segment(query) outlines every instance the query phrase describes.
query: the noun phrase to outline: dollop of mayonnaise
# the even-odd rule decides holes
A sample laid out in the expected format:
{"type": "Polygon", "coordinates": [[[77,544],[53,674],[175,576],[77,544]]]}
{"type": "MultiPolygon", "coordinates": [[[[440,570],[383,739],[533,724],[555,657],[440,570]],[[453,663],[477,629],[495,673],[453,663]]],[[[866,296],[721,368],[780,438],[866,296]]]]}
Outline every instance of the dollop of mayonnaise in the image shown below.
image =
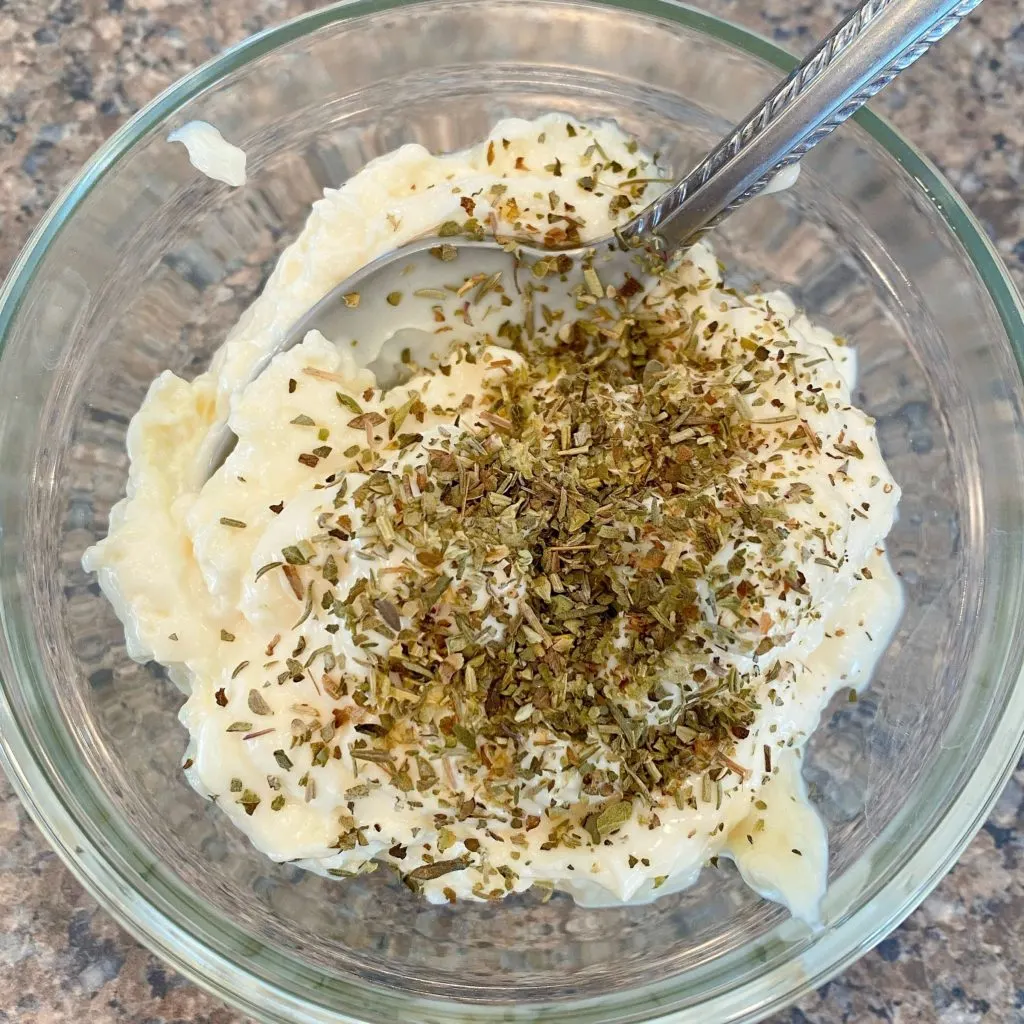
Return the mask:
{"type": "Polygon", "coordinates": [[[168,142],[181,142],[185,147],[193,166],[206,176],[234,187],[242,187],[246,182],[246,153],[240,148],[227,141],[216,127],[204,121],[191,121],[169,133],[168,142]]]}
{"type": "MultiPolygon", "coordinates": [[[[490,802],[458,734],[419,741],[406,769],[369,744],[389,729],[374,701],[406,702],[425,726],[460,658],[438,665],[435,695],[373,673],[369,660],[408,619],[410,606],[383,604],[387,632],[366,632],[345,609],[361,592],[423,569],[398,536],[382,556],[378,541],[391,533],[386,501],[376,503],[373,523],[363,518],[375,487],[407,515],[428,489],[430,455],[498,422],[477,401],[523,367],[523,356],[492,343],[387,390],[351,357],[351,340],[312,333],[251,381],[252,371],[294,322],[329,290],[374,258],[452,220],[538,235],[570,222],[583,239],[603,236],[651,199],[665,173],[620,129],[551,116],[503,121],[477,147],[440,157],[412,144],[374,161],[339,189],[329,189],[205,373],[188,383],[168,371],[156,379],[127,433],[130,467],[126,498],[112,510],[108,535],[83,556],[124,623],[129,655],[163,663],[190,694],[180,716],[190,735],[185,772],[267,856],[335,876],[359,875],[385,862],[401,872],[430,900],[489,899],[536,885],[564,890],[586,905],[648,900],[691,884],[711,857],[731,856],[749,885],[815,923],[828,872],[825,830],[807,797],[800,770],[803,746],[833,694],[865,685],[898,620],[902,599],[883,547],[900,495],[882,460],[872,421],[850,403],[856,371],[853,352],[778,293],[741,296],[726,286],[711,249],[698,244],[650,301],[670,304],[690,338],[681,356],[669,342],[683,331],[665,319],[666,365],[694,360],[717,389],[753,374],[736,396],[738,415],[771,433],[771,452],[748,471],[757,487],[778,492],[770,543],[801,567],[747,638],[726,594],[696,581],[704,624],[723,646],[715,668],[758,678],[757,709],[715,782],[699,776],[680,798],[638,809],[598,842],[565,837],[586,798],[582,773],[562,740],[539,729],[526,759],[536,782],[516,791],[514,805],[490,802]],[[207,481],[206,441],[226,419],[239,440],[226,463],[207,481]],[[770,652],[752,659],[748,650],[763,640],[770,652]]],[[[522,566],[499,545],[464,581],[472,598],[501,602],[508,614],[482,625],[494,641],[524,601],[522,566]]],[[[756,537],[738,537],[721,551],[717,572],[754,573],[767,565],[756,537]]],[[[682,459],[699,459],[704,438],[699,407],[670,436],[682,459]]],[[[724,481],[718,501],[741,501],[735,480],[724,481]]],[[[457,565],[433,560],[428,571],[455,579],[457,565]]],[[[615,771],[605,754],[593,754],[599,772],[615,771]]],[[[445,323],[454,344],[473,335],[445,323]]],[[[682,689],[665,706],[682,707],[688,691],[682,689]]]]}

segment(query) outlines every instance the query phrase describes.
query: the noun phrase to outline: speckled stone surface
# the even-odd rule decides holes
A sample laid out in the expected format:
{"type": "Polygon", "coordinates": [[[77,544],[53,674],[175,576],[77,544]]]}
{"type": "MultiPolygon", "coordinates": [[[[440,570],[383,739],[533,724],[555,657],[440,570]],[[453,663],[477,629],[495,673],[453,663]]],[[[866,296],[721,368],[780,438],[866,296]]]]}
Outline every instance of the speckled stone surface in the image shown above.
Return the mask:
{"type": "MultiPolygon", "coordinates": [[[[93,150],[136,110],[181,74],[249,33],[317,5],[309,0],[0,0],[0,276],[5,274],[36,221],[93,150]]],[[[1008,785],[992,816],[954,870],[905,924],[847,972],[774,1020],[804,1023],[940,1021],[949,1024],[1024,1022],[1024,764],[1008,785]]],[[[116,926],[74,880],[34,829],[6,781],[0,776],[0,1022],[51,1024],[88,1020],[92,1024],[241,1024],[243,1019],[169,970],[116,926]]],[[[989,232],[1020,287],[1024,285],[1024,13],[1020,0],[987,0],[979,12],[875,102],[905,134],[943,168],[989,232]]],[[[703,0],[703,5],[800,51],[837,19],[843,5],[830,0],[813,3],[790,0],[703,0]]]]}

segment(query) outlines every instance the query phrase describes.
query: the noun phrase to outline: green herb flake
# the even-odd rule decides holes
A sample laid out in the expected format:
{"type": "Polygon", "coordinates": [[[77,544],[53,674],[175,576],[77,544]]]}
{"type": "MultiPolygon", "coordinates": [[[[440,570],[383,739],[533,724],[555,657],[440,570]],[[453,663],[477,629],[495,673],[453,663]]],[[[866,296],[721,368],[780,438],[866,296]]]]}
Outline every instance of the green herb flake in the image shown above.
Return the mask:
{"type": "MultiPolygon", "coordinates": [[[[309,560],[306,555],[302,552],[298,546],[288,546],[282,549],[282,556],[288,565],[297,566],[307,565],[309,560]]],[[[261,572],[268,570],[269,566],[264,566],[261,572]]],[[[271,563],[271,568],[282,563],[271,563]]]]}
{"type": "Polygon", "coordinates": [[[338,404],[355,415],[361,415],[363,410],[357,401],[351,396],[338,390],[335,394],[338,404]]]}
{"type": "Polygon", "coordinates": [[[261,801],[260,797],[251,789],[244,789],[237,803],[241,805],[248,816],[252,816],[255,811],[258,807],[261,801]]]}
{"type": "Polygon", "coordinates": [[[249,709],[254,714],[260,716],[267,716],[272,714],[272,710],[270,706],[263,696],[255,689],[250,689],[247,701],[249,709]]]}

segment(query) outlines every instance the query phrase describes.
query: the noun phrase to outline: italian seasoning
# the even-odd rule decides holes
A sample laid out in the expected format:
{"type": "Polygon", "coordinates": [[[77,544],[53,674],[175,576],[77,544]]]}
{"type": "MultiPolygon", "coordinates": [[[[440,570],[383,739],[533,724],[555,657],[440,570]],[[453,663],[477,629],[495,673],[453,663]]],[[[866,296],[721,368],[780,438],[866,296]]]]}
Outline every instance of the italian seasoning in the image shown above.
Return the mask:
{"type": "MultiPolygon", "coordinates": [[[[632,821],[655,828],[662,808],[722,807],[723,782],[744,783],[763,766],[735,760],[736,743],[749,735],[759,710],[793,679],[793,664],[774,655],[801,623],[816,616],[804,570],[808,557],[838,572],[841,523],[793,512],[816,501],[802,475],[820,460],[822,443],[803,412],[829,406],[769,308],[750,307],[764,327],[719,345],[713,311],[693,301],[704,289],[686,272],[667,270],[655,297],[639,301],[626,289],[616,319],[577,317],[552,345],[535,343],[508,325],[513,357],[479,340],[456,347],[436,374],[484,362],[489,384],[463,400],[458,429],[420,430],[431,411],[416,391],[381,415],[360,411],[347,426],[366,431],[366,443],[350,454],[365,471],[359,479],[333,474],[319,485],[331,496],[314,536],[283,548],[256,576],[280,566],[305,607],[294,629],[311,616],[352,636],[360,652],[357,666],[342,663],[329,645],[303,663],[289,660],[278,683],[311,677],[333,698],[350,700],[363,719],[346,748],[332,742],[348,713],[337,711],[331,724],[296,722],[291,746],[309,746],[312,769],[348,757],[372,786],[387,785],[412,802],[428,795],[451,810],[441,815],[438,850],[481,851],[475,832],[526,846],[539,830],[541,851],[605,845],[632,821]],[[367,565],[391,566],[341,587],[338,566],[352,561],[354,538],[367,565]],[[578,782],[578,799],[567,803],[559,781],[569,772],[578,782]]],[[[475,857],[430,862],[404,876],[411,886],[469,866],[475,857]]],[[[334,846],[354,851],[366,838],[355,813],[334,846]]],[[[857,445],[839,436],[830,447],[846,460],[857,445]]],[[[270,712],[259,692],[250,691],[249,711],[270,712]]],[[[772,775],[770,746],[765,743],[763,773],[772,775]]],[[[338,402],[356,411],[356,401],[338,393],[338,402]]]]}

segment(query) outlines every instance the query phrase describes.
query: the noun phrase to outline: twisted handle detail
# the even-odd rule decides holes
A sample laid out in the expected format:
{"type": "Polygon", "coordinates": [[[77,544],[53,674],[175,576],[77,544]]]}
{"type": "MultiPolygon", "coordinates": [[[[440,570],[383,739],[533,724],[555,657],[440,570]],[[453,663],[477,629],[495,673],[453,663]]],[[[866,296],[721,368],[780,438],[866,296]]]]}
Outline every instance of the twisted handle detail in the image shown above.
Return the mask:
{"type": "Polygon", "coordinates": [[[865,0],[753,111],[691,171],[617,233],[628,246],[644,242],[668,255],[690,242],[765,188],[775,174],[796,162],[956,26],[982,0],[865,0]]]}

